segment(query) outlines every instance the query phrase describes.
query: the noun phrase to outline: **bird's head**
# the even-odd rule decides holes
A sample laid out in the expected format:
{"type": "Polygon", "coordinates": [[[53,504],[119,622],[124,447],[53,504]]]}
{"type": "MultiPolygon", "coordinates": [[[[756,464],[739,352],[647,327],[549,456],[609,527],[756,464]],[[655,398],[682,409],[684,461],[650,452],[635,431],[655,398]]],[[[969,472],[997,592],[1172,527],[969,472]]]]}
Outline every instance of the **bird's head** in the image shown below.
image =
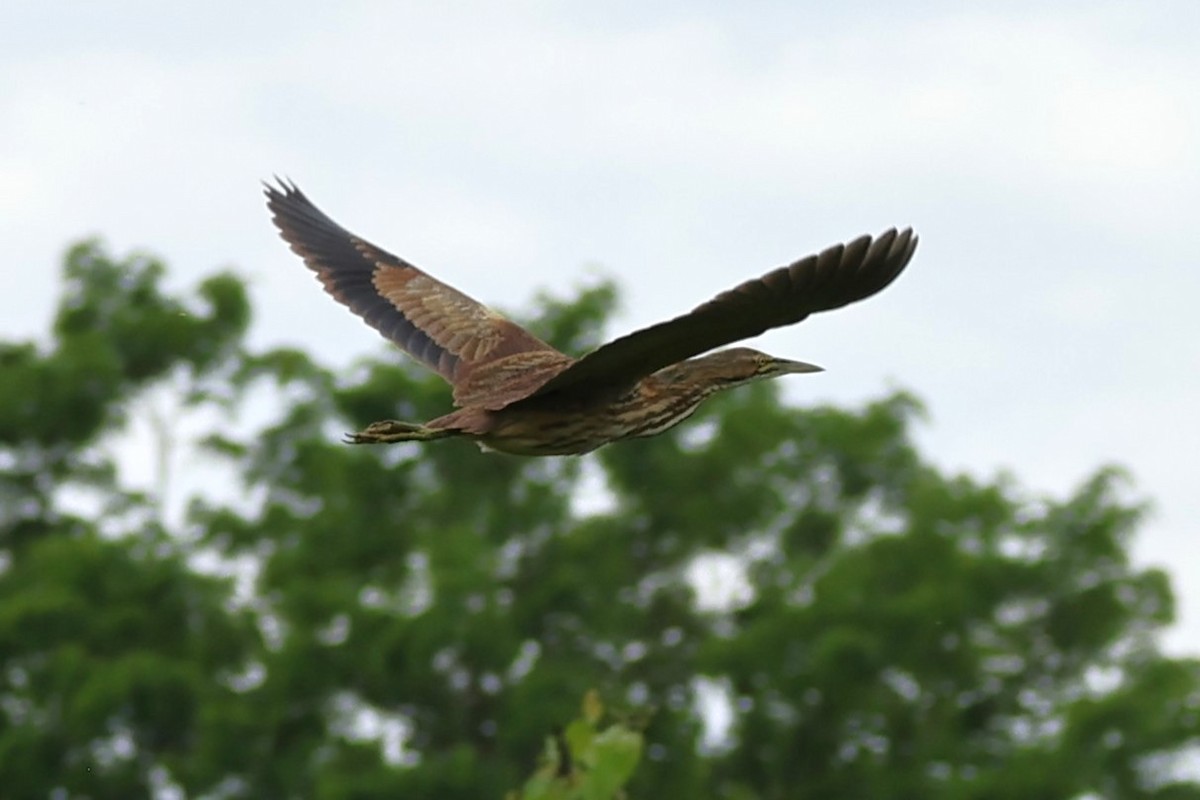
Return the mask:
{"type": "Polygon", "coordinates": [[[748,348],[732,348],[685,361],[663,370],[671,379],[697,381],[716,389],[730,388],[754,381],[789,374],[809,373],[823,371],[822,367],[807,363],[779,358],[748,348]]]}

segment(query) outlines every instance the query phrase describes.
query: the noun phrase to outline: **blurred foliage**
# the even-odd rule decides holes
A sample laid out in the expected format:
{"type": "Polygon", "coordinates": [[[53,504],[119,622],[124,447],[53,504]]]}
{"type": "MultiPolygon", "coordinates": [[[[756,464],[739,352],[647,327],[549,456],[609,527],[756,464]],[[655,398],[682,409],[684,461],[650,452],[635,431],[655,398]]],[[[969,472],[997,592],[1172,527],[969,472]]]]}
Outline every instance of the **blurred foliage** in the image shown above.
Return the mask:
{"type": "MultiPolygon", "coordinates": [[[[1037,496],[1008,477],[986,480],[941,472],[915,450],[910,429],[923,412],[915,398],[899,392],[857,409],[786,406],[769,383],[745,388],[708,402],[690,423],[657,438],[614,445],[586,458],[529,460],[481,452],[465,441],[362,449],[338,444],[338,434],[379,418],[432,418],[448,409],[448,389],[392,353],[332,371],[299,350],[251,351],[244,338],[252,313],[244,283],[224,273],[176,296],[163,288],[164,266],[143,254],[116,259],[93,241],[67,252],[62,303],[45,342],[0,342],[0,793],[5,798],[504,798],[783,798],[1200,798],[1194,751],[1200,740],[1200,663],[1162,654],[1156,638],[1173,617],[1171,588],[1162,572],[1133,567],[1128,552],[1143,515],[1118,470],[1100,469],[1065,499],[1037,496]],[[177,399],[170,431],[205,429],[178,457],[225,477],[191,500],[181,523],[169,524],[156,496],[126,486],[114,457],[154,391],[177,399]],[[732,587],[710,586],[715,575],[733,575],[732,587]]],[[[612,285],[584,289],[578,301],[542,297],[535,309],[538,333],[573,351],[594,345],[616,298],[612,285]]]]}
{"type": "Polygon", "coordinates": [[[602,728],[599,723],[604,716],[603,704],[594,690],[586,695],[582,715],[571,723],[563,733],[547,739],[542,758],[543,764],[526,783],[521,793],[511,792],[508,800],[604,800],[625,796],[621,790],[638,763],[643,745],[643,739],[639,732],[621,721],[602,728]]]}

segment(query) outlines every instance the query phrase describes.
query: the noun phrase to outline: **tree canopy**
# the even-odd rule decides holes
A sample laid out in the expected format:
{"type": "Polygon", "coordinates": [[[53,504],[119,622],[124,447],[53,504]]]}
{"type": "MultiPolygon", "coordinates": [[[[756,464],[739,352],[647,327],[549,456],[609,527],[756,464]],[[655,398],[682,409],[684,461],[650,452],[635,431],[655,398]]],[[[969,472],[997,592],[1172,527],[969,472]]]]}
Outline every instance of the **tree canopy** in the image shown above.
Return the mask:
{"type": "MultiPolygon", "coordinates": [[[[613,445],[587,457],[532,460],[481,452],[465,441],[372,448],[340,445],[339,434],[371,419],[427,419],[447,410],[447,387],[392,353],[331,369],[299,349],[252,350],[246,340],[253,313],[244,281],[221,273],[178,295],[166,291],[163,263],[143,254],[116,257],[91,240],[66,253],[62,301],[44,342],[0,342],[0,792],[4,798],[347,798],[614,797],[623,783],[628,797],[795,798],[1200,798],[1194,751],[1200,740],[1200,662],[1164,655],[1157,637],[1173,616],[1171,587],[1162,571],[1133,566],[1128,551],[1145,513],[1120,470],[1102,466],[1066,498],[1046,497],[1010,478],[946,474],[913,445],[922,405],[901,391],[854,409],[786,404],[771,384],[752,385],[708,402],[690,423],[656,438],[613,445]],[[191,498],[181,523],[170,523],[155,493],[131,489],[116,464],[122,436],[149,391],[169,392],[182,414],[207,425],[187,458],[220,466],[232,481],[191,498]]],[[[533,331],[570,353],[593,347],[616,298],[608,284],[533,303],[533,331]]]]}

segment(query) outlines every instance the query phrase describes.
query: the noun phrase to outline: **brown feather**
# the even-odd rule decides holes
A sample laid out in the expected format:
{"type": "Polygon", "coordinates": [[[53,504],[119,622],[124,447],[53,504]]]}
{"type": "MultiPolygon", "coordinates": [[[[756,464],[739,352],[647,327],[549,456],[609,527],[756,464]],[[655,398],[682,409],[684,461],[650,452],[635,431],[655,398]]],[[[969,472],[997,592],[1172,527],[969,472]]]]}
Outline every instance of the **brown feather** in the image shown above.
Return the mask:
{"type": "Polygon", "coordinates": [[[865,235],[845,245],[838,245],[735,287],[684,315],[631,333],[604,345],[575,362],[539,388],[527,399],[534,403],[553,398],[564,400],[620,393],[659,369],[718,347],[758,335],[766,330],[799,322],[812,313],[834,309],[878,293],[897,277],[910,260],[919,241],[909,228],[899,232],[892,228],[874,239],[865,235]]]}
{"type": "Polygon", "coordinates": [[[487,362],[472,370],[468,376],[455,387],[454,395],[457,404],[464,407],[475,406],[490,410],[499,410],[534,393],[539,387],[574,363],[574,359],[557,351],[535,351],[531,350],[487,362]]]}
{"type": "Polygon", "coordinates": [[[472,374],[488,363],[529,352],[547,353],[546,359],[568,364],[572,361],[527,331],[459,291],[439,281],[413,265],[361,239],[337,225],[293,185],[280,181],[279,188],[267,185],[265,191],[274,221],[282,236],[319,279],[326,291],[399,347],[454,385],[456,404],[463,405],[480,397],[475,388],[460,395],[459,388],[468,384],[472,374]]]}
{"type": "Polygon", "coordinates": [[[295,186],[281,181],[279,187],[266,186],[269,207],[282,236],[317,276],[326,291],[415,358],[438,372],[454,386],[455,403],[465,409],[435,422],[450,423],[471,412],[475,431],[488,413],[508,409],[587,407],[614,401],[653,373],[718,347],[801,321],[812,313],[837,308],[879,292],[903,270],[916,250],[917,238],[910,229],[862,237],[844,245],[836,245],[722,293],[687,314],[634,332],[604,345],[576,362],[485,306],[400,259],[349,233],[316,208],[295,186]]]}

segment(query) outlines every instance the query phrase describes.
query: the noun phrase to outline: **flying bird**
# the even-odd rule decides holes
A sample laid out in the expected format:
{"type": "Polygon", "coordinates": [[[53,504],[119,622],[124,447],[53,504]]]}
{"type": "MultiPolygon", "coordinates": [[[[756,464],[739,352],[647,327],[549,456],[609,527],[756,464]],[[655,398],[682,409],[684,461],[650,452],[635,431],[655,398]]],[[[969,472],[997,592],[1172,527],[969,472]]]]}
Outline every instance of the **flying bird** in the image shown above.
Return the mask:
{"type": "Polygon", "coordinates": [[[388,443],[468,437],[487,449],[529,456],[584,454],[613,441],[659,434],[686,419],[711,394],[758,380],[822,370],[813,364],[778,358],[745,347],[709,351],[871,296],[890,284],[911,260],[919,239],[910,229],[860,237],[745,282],[684,314],[620,337],[577,359],[562,353],[508,319],[412,265],[345,230],[317,208],[294,184],[280,180],[278,186],[265,185],[266,202],[283,239],[314,273],[327,292],[395,344],[450,383],[457,410],[423,424],[393,420],[378,421],[345,439],[352,444],[388,443]]]}

